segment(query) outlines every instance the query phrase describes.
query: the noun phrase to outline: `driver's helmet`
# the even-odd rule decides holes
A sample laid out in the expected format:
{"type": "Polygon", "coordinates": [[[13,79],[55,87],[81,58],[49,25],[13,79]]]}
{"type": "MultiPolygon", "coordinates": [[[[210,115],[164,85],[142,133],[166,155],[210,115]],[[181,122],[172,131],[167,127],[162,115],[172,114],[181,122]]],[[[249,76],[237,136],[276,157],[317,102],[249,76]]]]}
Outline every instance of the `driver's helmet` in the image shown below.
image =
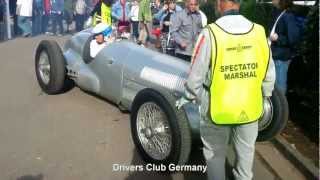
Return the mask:
{"type": "Polygon", "coordinates": [[[97,24],[92,30],[92,33],[95,35],[103,34],[106,37],[111,36],[112,32],[112,27],[108,25],[103,23],[101,23],[97,24]]]}

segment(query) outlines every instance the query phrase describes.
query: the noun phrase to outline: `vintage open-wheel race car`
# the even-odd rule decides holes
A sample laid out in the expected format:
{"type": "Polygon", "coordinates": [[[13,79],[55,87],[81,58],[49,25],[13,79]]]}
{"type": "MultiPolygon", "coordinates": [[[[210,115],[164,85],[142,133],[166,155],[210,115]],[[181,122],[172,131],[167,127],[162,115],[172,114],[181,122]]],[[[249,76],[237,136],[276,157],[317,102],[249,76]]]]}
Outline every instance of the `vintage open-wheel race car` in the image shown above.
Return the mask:
{"type": "MultiPolygon", "coordinates": [[[[64,92],[68,83],[72,82],[84,91],[93,93],[114,103],[122,110],[130,111],[132,137],[140,155],[147,163],[164,164],[185,164],[188,160],[192,147],[201,146],[199,127],[200,118],[198,105],[190,103],[185,105],[180,110],[175,107],[176,100],[180,98],[184,90],[184,84],[190,64],[180,59],[145,48],[127,40],[117,41],[107,46],[99,52],[95,58],[90,58],[90,41],[94,38],[89,29],[73,35],[65,44],[62,50],[55,41],[44,40],[39,43],[35,53],[35,69],[38,82],[42,90],[48,94],[58,94],[64,92]]],[[[264,102],[264,113],[259,122],[259,130],[258,141],[265,141],[274,137],[285,127],[288,117],[288,105],[285,97],[276,87],[271,98],[266,98],[264,102]]]]}

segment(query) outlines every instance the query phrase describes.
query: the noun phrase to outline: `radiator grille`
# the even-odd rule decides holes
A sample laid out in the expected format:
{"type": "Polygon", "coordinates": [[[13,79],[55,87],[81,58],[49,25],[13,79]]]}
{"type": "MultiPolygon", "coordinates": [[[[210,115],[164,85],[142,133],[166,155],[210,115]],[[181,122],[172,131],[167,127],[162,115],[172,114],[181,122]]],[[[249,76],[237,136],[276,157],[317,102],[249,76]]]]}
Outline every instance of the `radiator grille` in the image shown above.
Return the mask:
{"type": "Polygon", "coordinates": [[[140,77],[143,79],[148,81],[166,88],[173,91],[183,91],[184,88],[185,78],[176,74],[160,71],[159,70],[148,67],[144,67],[140,74],[140,77]]]}

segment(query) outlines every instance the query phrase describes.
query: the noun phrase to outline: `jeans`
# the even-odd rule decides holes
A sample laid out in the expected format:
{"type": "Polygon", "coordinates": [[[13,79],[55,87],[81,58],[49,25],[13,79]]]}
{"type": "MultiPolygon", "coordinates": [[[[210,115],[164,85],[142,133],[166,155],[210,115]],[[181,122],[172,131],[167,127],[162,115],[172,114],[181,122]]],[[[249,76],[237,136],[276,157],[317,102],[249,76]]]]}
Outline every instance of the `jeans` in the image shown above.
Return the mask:
{"type": "Polygon", "coordinates": [[[232,171],[235,180],[251,180],[253,176],[252,170],[254,158],[255,146],[256,139],[258,135],[258,121],[246,124],[240,125],[217,125],[213,123],[209,117],[202,117],[200,121],[200,128],[201,138],[204,146],[203,149],[203,153],[207,163],[207,171],[208,179],[213,180],[226,180],[226,171],[225,167],[226,163],[226,159],[229,146],[229,142],[230,138],[233,145],[235,149],[236,155],[236,161],[235,166],[232,171]]]}
{"type": "Polygon", "coordinates": [[[16,36],[18,36],[22,33],[20,27],[19,29],[18,20],[18,15],[14,15],[13,21],[14,21],[13,29],[15,37],[16,36]]]}
{"type": "Polygon", "coordinates": [[[278,60],[274,60],[275,64],[276,74],[276,82],[275,82],[277,86],[283,93],[284,94],[286,94],[287,86],[287,74],[289,66],[291,62],[291,60],[285,61],[278,60]]]}
{"type": "Polygon", "coordinates": [[[62,14],[53,13],[51,16],[52,20],[52,33],[56,34],[57,32],[57,24],[59,27],[59,34],[63,34],[64,30],[63,29],[63,18],[62,14]]]}
{"type": "Polygon", "coordinates": [[[82,31],[84,27],[85,17],[86,17],[85,15],[77,14],[76,13],[75,18],[76,30],[77,32],[82,31]]]}
{"type": "Polygon", "coordinates": [[[0,42],[6,39],[5,25],[6,24],[0,21],[0,42]]]}
{"type": "Polygon", "coordinates": [[[21,30],[22,30],[23,36],[28,35],[30,35],[32,30],[31,19],[31,17],[22,16],[18,16],[18,25],[21,30]]]}
{"type": "Polygon", "coordinates": [[[139,36],[139,22],[137,21],[131,21],[132,27],[132,32],[133,38],[134,36],[137,40],[139,36]]]}
{"type": "Polygon", "coordinates": [[[42,33],[42,15],[38,15],[40,14],[37,15],[32,17],[32,35],[34,36],[38,35],[42,33]]]}
{"type": "Polygon", "coordinates": [[[48,27],[50,16],[51,15],[46,14],[42,16],[42,33],[46,33],[48,31],[48,27]]]}
{"type": "Polygon", "coordinates": [[[64,12],[64,20],[66,21],[67,27],[66,32],[69,33],[70,29],[70,25],[72,24],[73,18],[73,14],[66,10],[64,12]]]}

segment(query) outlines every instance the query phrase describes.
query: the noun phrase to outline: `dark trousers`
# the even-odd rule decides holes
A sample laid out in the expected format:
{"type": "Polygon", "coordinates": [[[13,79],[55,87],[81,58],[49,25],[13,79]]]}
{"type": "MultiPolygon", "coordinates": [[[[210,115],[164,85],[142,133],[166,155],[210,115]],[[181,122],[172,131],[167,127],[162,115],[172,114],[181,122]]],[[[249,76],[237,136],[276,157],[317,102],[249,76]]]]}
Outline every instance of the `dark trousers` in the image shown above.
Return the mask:
{"type": "Polygon", "coordinates": [[[184,60],[188,62],[191,62],[191,56],[182,54],[176,53],[176,57],[184,60]]]}
{"type": "Polygon", "coordinates": [[[133,38],[134,36],[137,40],[139,37],[139,21],[131,21],[132,26],[132,30],[133,38]]]}
{"type": "Polygon", "coordinates": [[[62,14],[53,13],[51,16],[52,24],[52,33],[55,33],[53,34],[57,33],[57,24],[59,27],[59,33],[62,34],[63,34],[64,30],[63,29],[63,18],[62,14]]]}
{"type": "Polygon", "coordinates": [[[40,14],[36,14],[38,15],[34,15],[32,18],[32,35],[34,36],[38,35],[42,33],[42,15],[40,14]]]}
{"type": "Polygon", "coordinates": [[[0,21],[0,42],[6,39],[5,36],[6,38],[6,30],[4,21],[0,21]]]}
{"type": "Polygon", "coordinates": [[[66,22],[67,27],[66,32],[69,33],[70,29],[70,25],[71,25],[74,18],[73,19],[73,14],[70,12],[66,10],[64,12],[64,19],[66,22]]]}
{"type": "Polygon", "coordinates": [[[16,15],[14,15],[14,23],[13,28],[14,26],[14,35],[17,36],[21,35],[22,33],[22,32],[18,25],[18,16],[16,15]]]}
{"type": "Polygon", "coordinates": [[[78,32],[83,30],[84,26],[85,19],[85,15],[77,14],[75,15],[75,19],[76,31],[78,32]]]}
{"type": "Polygon", "coordinates": [[[42,33],[44,33],[48,31],[48,25],[50,17],[50,15],[43,15],[42,18],[42,33]]]}

